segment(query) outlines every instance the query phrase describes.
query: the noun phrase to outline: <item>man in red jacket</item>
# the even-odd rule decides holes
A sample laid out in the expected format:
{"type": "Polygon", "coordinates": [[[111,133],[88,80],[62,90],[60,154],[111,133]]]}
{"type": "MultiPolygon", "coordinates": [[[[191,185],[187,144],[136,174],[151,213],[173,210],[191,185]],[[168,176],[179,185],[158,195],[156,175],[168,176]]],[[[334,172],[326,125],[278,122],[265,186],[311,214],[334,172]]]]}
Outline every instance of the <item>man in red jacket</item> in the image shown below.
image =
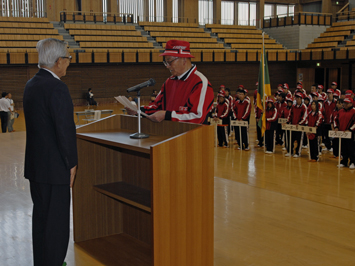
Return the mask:
{"type": "MultiPolygon", "coordinates": [[[[160,122],[164,120],[168,120],[195,123],[207,123],[207,117],[213,105],[214,97],[213,88],[205,76],[197,70],[196,66],[191,63],[192,56],[190,52],[190,46],[189,42],[177,40],[169,40],[166,44],[165,52],[159,56],[164,56],[164,64],[171,74],[171,75],[164,83],[154,102],[147,106],[142,107],[141,110],[150,116],[146,117],[155,122],[160,122]]],[[[132,115],[137,113],[127,108],[128,113],[132,115]]]]}
{"type": "Polygon", "coordinates": [[[350,164],[349,169],[355,169],[355,158],[354,147],[355,149],[354,140],[354,135],[353,133],[355,129],[355,109],[353,106],[353,100],[350,98],[344,98],[344,108],[340,110],[335,118],[334,123],[335,131],[348,131],[352,132],[352,139],[342,139],[341,146],[341,154],[343,158],[338,166],[339,168],[343,167],[348,166],[348,161],[350,158],[350,164]]]}
{"type": "MultiPolygon", "coordinates": [[[[238,100],[235,102],[233,110],[233,117],[235,120],[242,121],[248,121],[249,124],[251,108],[250,98],[247,96],[247,92],[248,92],[244,87],[243,85],[239,85],[239,88],[237,92],[238,96],[238,100]]],[[[240,141],[239,126],[235,126],[234,129],[236,141],[238,142],[239,147],[238,149],[242,148],[246,150],[247,151],[249,151],[249,144],[248,131],[246,127],[241,127],[241,131],[242,143],[240,143],[240,141]]]]}
{"type": "MultiPolygon", "coordinates": [[[[302,104],[303,97],[304,97],[303,93],[299,92],[295,93],[296,102],[292,107],[289,114],[287,122],[288,124],[297,125],[303,125],[306,123],[307,119],[307,108],[303,102],[302,104]]],[[[285,156],[292,156],[292,155],[294,147],[294,142],[297,141],[297,145],[298,145],[294,155],[293,156],[294,158],[298,158],[300,156],[302,145],[302,139],[303,135],[302,132],[298,131],[293,131],[292,133],[291,146],[291,154],[287,153],[286,152],[285,156]]]]}

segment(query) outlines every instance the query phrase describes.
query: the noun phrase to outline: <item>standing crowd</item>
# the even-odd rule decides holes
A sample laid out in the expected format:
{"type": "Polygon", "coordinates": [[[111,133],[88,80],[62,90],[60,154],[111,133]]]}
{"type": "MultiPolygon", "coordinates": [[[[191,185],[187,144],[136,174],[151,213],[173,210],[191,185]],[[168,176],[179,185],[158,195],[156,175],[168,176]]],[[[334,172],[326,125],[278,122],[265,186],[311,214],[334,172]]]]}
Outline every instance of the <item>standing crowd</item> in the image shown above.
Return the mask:
{"type": "MultiPolygon", "coordinates": [[[[261,110],[257,105],[257,90],[255,90],[253,102],[257,131],[257,137],[258,147],[265,147],[265,153],[271,154],[275,152],[275,145],[282,145],[286,157],[300,158],[302,149],[309,148],[309,162],[318,162],[322,151],[332,152],[331,158],[342,158],[338,167],[348,167],[355,170],[355,140],[354,136],[355,124],[355,104],[354,99],[355,95],[352,90],[340,91],[336,82],[331,82],[331,87],[325,91],[323,85],[313,84],[308,94],[304,88],[302,82],[298,82],[295,90],[292,94],[287,83],[279,84],[274,97],[266,97],[265,102],[265,111],[261,110]],[[329,138],[329,130],[351,132],[351,139],[341,139],[341,154],[339,154],[339,138],[329,138]],[[309,133],[298,131],[282,130],[284,124],[288,124],[312,127],[317,129],[313,132],[309,133]],[[266,126],[264,136],[261,128],[262,124],[262,117],[265,112],[266,126]],[[283,118],[284,122],[280,123],[278,118],[283,118]]],[[[217,130],[219,147],[228,147],[228,140],[232,130],[234,130],[235,139],[240,149],[249,150],[249,142],[248,127],[230,126],[232,120],[250,122],[251,104],[247,89],[239,84],[235,97],[231,97],[230,90],[221,84],[217,99],[217,103],[211,111],[212,119],[221,120],[223,124],[219,124],[217,130]]]]}

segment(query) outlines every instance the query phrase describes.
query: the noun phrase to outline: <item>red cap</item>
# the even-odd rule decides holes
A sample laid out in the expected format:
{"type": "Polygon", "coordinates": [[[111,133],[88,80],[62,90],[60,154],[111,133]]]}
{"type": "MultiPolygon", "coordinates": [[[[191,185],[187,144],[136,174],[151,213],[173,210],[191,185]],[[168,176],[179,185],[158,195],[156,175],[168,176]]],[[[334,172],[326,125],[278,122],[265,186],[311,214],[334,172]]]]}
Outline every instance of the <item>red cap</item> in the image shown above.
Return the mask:
{"type": "Polygon", "coordinates": [[[324,90],[322,89],[324,89],[323,85],[318,85],[318,89],[324,90]]]}
{"type": "Polygon", "coordinates": [[[330,88],[327,90],[327,93],[333,93],[334,95],[334,90],[330,88]]]}
{"type": "Polygon", "coordinates": [[[225,85],[220,85],[220,88],[225,88],[225,85]]]}
{"type": "Polygon", "coordinates": [[[239,85],[238,88],[238,90],[236,91],[243,92],[246,94],[248,93],[248,90],[244,88],[244,86],[243,85],[239,85]]]}
{"type": "Polygon", "coordinates": [[[278,84],[278,88],[279,87],[283,88],[283,84],[278,84]]]}
{"type": "Polygon", "coordinates": [[[293,100],[290,96],[286,96],[286,101],[290,101],[293,102],[293,100]]]}
{"type": "Polygon", "coordinates": [[[331,85],[333,85],[337,86],[338,85],[337,82],[332,82],[331,85]]]}
{"type": "Polygon", "coordinates": [[[344,99],[344,103],[352,103],[353,105],[353,99],[349,97],[347,97],[344,99]]]}
{"type": "Polygon", "coordinates": [[[224,90],[220,90],[218,94],[223,94],[221,95],[225,96],[225,91],[224,90]]]}
{"type": "Polygon", "coordinates": [[[289,89],[289,87],[287,83],[284,83],[283,86],[284,89],[289,89]]]}
{"type": "Polygon", "coordinates": [[[299,82],[298,80],[297,85],[302,85],[303,87],[303,84],[300,80],[299,82]]]}
{"type": "Polygon", "coordinates": [[[219,92],[217,96],[218,97],[225,97],[225,95],[223,93],[219,92]]]}
{"type": "Polygon", "coordinates": [[[274,103],[274,99],[270,98],[271,97],[267,97],[266,102],[269,102],[274,103]]]}
{"type": "Polygon", "coordinates": [[[256,86],[260,85],[258,84],[260,83],[256,82],[256,86]]]}
{"type": "Polygon", "coordinates": [[[303,93],[299,92],[298,91],[295,95],[295,97],[299,97],[303,99],[304,97],[303,93]]]}
{"type": "Polygon", "coordinates": [[[302,84],[298,84],[296,88],[299,89],[303,89],[303,88],[302,84]]]}
{"type": "Polygon", "coordinates": [[[321,94],[319,94],[318,101],[324,101],[325,100],[325,96],[324,96],[321,94]]]}
{"type": "Polygon", "coordinates": [[[185,41],[177,40],[169,40],[166,44],[164,53],[163,53],[158,56],[171,56],[187,58],[193,58],[195,57],[191,55],[190,50],[190,43],[185,41]]]}
{"type": "Polygon", "coordinates": [[[347,90],[345,93],[346,96],[350,96],[354,94],[352,90],[347,90]]]}
{"type": "Polygon", "coordinates": [[[338,97],[340,96],[339,92],[337,91],[336,90],[333,94],[333,96],[338,97]]]}
{"type": "Polygon", "coordinates": [[[319,97],[319,93],[317,92],[313,92],[312,91],[311,96],[319,97]]]}

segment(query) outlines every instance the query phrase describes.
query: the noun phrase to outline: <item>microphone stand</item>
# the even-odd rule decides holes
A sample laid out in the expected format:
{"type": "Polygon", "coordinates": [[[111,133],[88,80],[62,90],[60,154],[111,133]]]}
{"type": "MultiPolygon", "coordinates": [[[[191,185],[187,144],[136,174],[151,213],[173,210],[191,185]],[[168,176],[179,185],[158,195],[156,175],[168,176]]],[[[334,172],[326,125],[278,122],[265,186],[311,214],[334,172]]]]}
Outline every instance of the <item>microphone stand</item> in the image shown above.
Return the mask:
{"type": "Polygon", "coordinates": [[[147,138],[150,136],[147,134],[141,133],[141,118],[140,101],[140,90],[137,91],[138,103],[138,108],[137,112],[138,116],[138,132],[131,135],[130,134],[130,138],[135,139],[142,139],[147,138]]]}

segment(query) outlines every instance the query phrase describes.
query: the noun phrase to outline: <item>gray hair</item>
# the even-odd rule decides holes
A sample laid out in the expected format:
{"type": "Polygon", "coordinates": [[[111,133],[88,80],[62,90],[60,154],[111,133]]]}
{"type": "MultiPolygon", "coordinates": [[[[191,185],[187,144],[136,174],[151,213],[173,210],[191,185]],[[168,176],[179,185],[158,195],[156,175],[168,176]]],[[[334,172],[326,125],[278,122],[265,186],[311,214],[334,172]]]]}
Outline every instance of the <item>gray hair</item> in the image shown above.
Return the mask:
{"type": "Polygon", "coordinates": [[[39,41],[37,44],[36,48],[38,52],[38,67],[42,67],[45,66],[49,68],[52,68],[60,57],[64,57],[67,56],[67,43],[61,40],[56,39],[52,38],[47,38],[49,39],[44,39],[39,41]]]}

